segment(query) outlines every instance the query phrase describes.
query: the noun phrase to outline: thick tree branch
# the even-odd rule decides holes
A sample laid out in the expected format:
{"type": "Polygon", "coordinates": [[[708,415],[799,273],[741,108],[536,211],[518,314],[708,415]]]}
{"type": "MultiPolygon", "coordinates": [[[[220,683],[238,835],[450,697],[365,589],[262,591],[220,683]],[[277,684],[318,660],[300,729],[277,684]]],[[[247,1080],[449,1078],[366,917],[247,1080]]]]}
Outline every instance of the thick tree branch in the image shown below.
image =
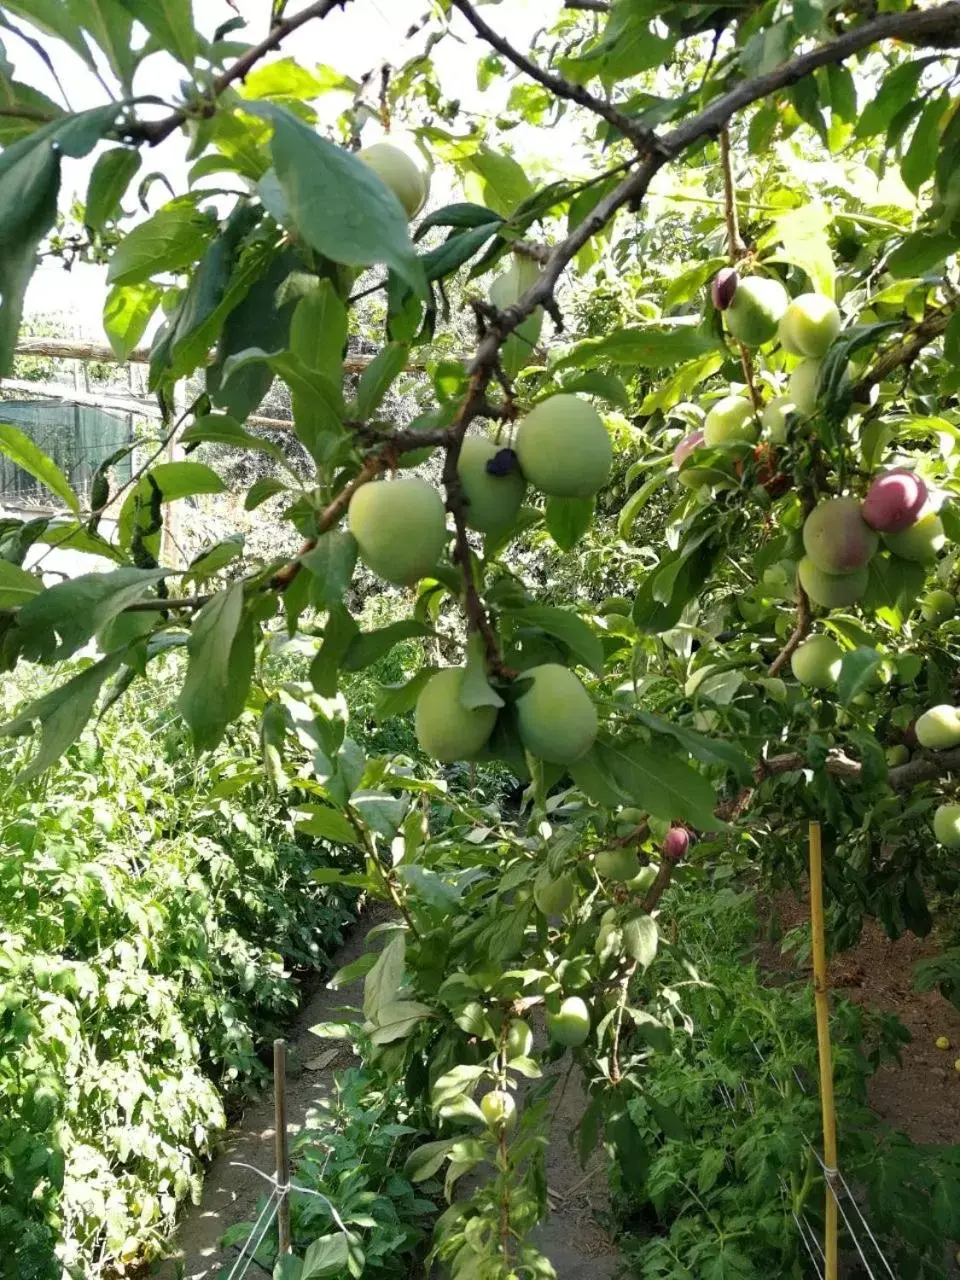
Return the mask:
{"type": "Polygon", "coordinates": [[[944,332],[955,311],[955,306],[947,305],[933,312],[915,325],[904,337],[881,352],[874,363],[854,386],[853,395],[855,403],[867,403],[871,389],[882,382],[899,367],[912,363],[926,346],[944,332]]]}
{"type": "Polygon", "coordinates": [[[564,8],[570,10],[582,10],[600,13],[607,13],[611,10],[609,0],[564,0],[564,8]]]}
{"type": "MultiPolygon", "coordinates": [[[[889,769],[887,777],[888,785],[896,791],[906,790],[922,782],[933,781],[960,769],[960,747],[946,751],[927,752],[903,765],[889,769]]],[[[802,753],[791,753],[770,757],[758,766],[755,777],[758,783],[765,777],[810,767],[806,758],[802,753]]],[[[861,763],[848,757],[842,750],[836,750],[828,756],[825,766],[827,772],[833,776],[858,778],[862,775],[863,767],[861,763]]]]}
{"type": "MultiPolygon", "coordinates": [[[[337,7],[345,8],[351,0],[317,0],[299,13],[275,23],[266,39],[253,46],[226,70],[214,79],[211,89],[211,100],[201,108],[200,114],[212,115],[216,108],[216,99],[232,84],[244,78],[262,58],[279,47],[291,34],[314,19],[323,19],[337,7]]],[[[152,122],[135,122],[121,132],[130,140],[155,146],[162,142],[196,112],[192,107],[182,107],[163,119],[152,122]]]]}
{"type": "Polygon", "coordinates": [[[656,136],[652,130],[642,126],[604,99],[597,97],[586,89],[540,67],[501,36],[478,14],[470,0],[451,0],[452,5],[461,12],[480,37],[526,74],[558,97],[578,104],[604,119],[643,152],[656,145],[656,136]]]}

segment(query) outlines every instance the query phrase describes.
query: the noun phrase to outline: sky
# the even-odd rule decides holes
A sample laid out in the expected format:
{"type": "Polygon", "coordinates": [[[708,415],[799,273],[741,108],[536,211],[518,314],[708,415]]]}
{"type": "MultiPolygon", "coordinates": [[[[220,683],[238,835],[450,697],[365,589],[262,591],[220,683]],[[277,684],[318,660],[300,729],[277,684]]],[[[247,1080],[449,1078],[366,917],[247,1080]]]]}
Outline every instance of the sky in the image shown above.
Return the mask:
{"type": "MultiPolygon", "coordinates": [[[[344,10],[337,9],[325,19],[307,24],[290,38],[285,50],[308,68],[318,63],[329,64],[357,79],[386,60],[398,65],[422,46],[423,37],[407,43],[404,34],[430,10],[430,0],[355,0],[344,10]]],[[[59,262],[45,262],[34,276],[27,298],[26,315],[64,314],[76,337],[102,339],[100,315],[106,290],[104,269],[80,264],[67,273],[59,262]]],[[[476,87],[476,64],[485,48],[458,13],[453,26],[458,39],[443,40],[434,53],[442,83],[470,109],[490,108],[503,90],[500,85],[483,96],[476,87]]],[[[536,30],[560,10],[555,0],[510,0],[485,7],[485,17],[520,49],[529,49],[536,30]]],[[[238,12],[248,21],[248,28],[234,37],[257,41],[267,34],[270,0],[194,0],[194,10],[206,35],[238,12]]],[[[103,103],[104,91],[77,56],[60,44],[54,54],[71,107],[76,110],[103,103]]],[[[144,158],[142,174],[158,169],[166,173],[177,190],[186,186],[185,141],[178,133],[144,158]]],[[[13,36],[5,37],[8,55],[15,63],[18,77],[61,101],[43,61],[13,36]]],[[[164,54],[146,60],[134,85],[137,93],[162,94],[180,81],[183,71],[164,54]]],[[[554,129],[546,131],[520,128],[510,136],[518,156],[533,158],[547,147],[554,155],[561,140],[554,129]]],[[[63,197],[83,194],[95,156],[84,162],[67,162],[64,172],[63,197]]],[[[322,112],[337,113],[347,104],[343,95],[333,94],[317,103],[322,112]]],[[[163,186],[154,187],[155,203],[163,203],[163,186]]],[[[291,0],[287,12],[294,13],[305,4],[291,0]]]]}

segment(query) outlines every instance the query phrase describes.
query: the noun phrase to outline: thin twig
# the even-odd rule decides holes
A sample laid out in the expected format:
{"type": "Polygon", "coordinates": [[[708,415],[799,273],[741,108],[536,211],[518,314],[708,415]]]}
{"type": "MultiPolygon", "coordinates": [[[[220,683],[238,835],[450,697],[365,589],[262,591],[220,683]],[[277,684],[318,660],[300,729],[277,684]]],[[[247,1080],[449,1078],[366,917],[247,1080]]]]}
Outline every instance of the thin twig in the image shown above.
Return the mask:
{"type": "Polygon", "coordinates": [[[719,140],[721,163],[724,185],[724,199],[728,254],[733,264],[746,255],[748,251],[740,233],[736,200],[736,192],[732,164],[729,128],[725,125],[720,131],[719,140]]]}
{"type": "Polygon", "coordinates": [[[776,676],[785,666],[809,632],[812,625],[812,614],[809,598],[798,580],[796,584],[797,600],[797,619],[795,627],[790,637],[768,669],[767,673],[768,677],[776,676]]]}

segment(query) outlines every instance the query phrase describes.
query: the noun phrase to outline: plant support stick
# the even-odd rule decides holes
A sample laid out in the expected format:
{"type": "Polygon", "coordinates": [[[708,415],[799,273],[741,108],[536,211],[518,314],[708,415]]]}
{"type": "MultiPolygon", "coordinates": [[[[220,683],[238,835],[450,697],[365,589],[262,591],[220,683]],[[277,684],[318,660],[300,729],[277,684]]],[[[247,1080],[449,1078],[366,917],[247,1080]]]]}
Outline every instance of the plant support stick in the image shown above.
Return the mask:
{"type": "Polygon", "coordinates": [[[286,1090],[286,1045],[284,1040],[277,1038],[274,1042],[274,1081],[276,1181],[282,1196],[278,1212],[278,1256],[282,1258],[291,1251],[291,1230],[290,1203],[288,1187],[290,1174],[287,1131],[286,1090]]]}
{"type": "Polygon", "coordinates": [[[837,1280],[838,1231],[837,1202],[833,1183],[837,1167],[836,1125],[829,1020],[829,996],[824,921],[821,831],[819,822],[810,822],[809,830],[811,926],[816,1020],[819,1052],[820,1086],[823,1122],[823,1147],[826,1195],[825,1208],[825,1280],[837,1280]]]}

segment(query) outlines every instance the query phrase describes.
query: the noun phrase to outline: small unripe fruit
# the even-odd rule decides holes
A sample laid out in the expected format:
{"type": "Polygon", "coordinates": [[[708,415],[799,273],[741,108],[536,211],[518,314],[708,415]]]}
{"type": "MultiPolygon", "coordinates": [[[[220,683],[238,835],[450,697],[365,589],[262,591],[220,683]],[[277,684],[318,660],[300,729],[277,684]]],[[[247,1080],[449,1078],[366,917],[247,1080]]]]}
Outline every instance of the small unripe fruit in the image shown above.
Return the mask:
{"type": "Polygon", "coordinates": [[[573,996],[565,999],[561,1004],[558,1013],[547,1013],[546,1018],[547,1031],[551,1039],[567,1047],[574,1047],[584,1044],[590,1032],[590,1019],[588,1007],[581,998],[573,996]]]}
{"type": "Polygon", "coordinates": [[[922,747],[934,750],[947,750],[960,745],[960,714],[955,707],[945,704],[940,704],[923,713],[916,721],[915,730],[917,740],[922,747]]]}
{"type": "Polygon", "coordinates": [[[841,326],[840,312],[832,300],[823,295],[815,293],[808,293],[797,296],[790,304],[779,323],[779,339],[785,350],[794,355],[817,359],[823,357],[839,333],[841,326]]]}
{"type": "Polygon", "coordinates": [[[717,310],[724,311],[730,306],[733,301],[739,281],[737,270],[729,266],[720,269],[713,279],[711,286],[711,295],[713,303],[717,310]]]}
{"type": "Polygon", "coordinates": [[[681,827],[671,827],[664,838],[662,845],[662,851],[665,858],[675,864],[681,862],[688,852],[690,840],[688,831],[681,827]]]}
{"type": "Polygon", "coordinates": [[[534,900],[537,907],[546,916],[561,914],[569,908],[573,901],[575,892],[573,882],[569,876],[563,875],[554,878],[545,866],[538,873],[534,882],[534,900]]]}
{"type": "Polygon", "coordinates": [[[458,473],[466,502],[464,514],[467,526],[482,532],[498,534],[510,528],[515,521],[523,501],[526,485],[517,465],[503,474],[492,474],[487,465],[504,453],[504,449],[485,436],[467,436],[463,441],[458,464],[458,473]]]}
{"type": "Polygon", "coordinates": [[[657,877],[658,869],[655,864],[648,864],[640,868],[639,874],[628,882],[628,888],[637,895],[644,895],[649,891],[657,877]]]}
{"type": "Polygon", "coordinates": [[[907,763],[910,758],[910,751],[904,744],[896,744],[886,749],[885,754],[888,768],[895,768],[907,763]]]}
{"type": "Polygon", "coordinates": [[[496,720],[497,710],[490,706],[467,708],[461,704],[460,698],[465,672],[464,668],[446,668],[430,678],[419,695],[415,711],[415,729],[418,742],[424,753],[442,763],[471,759],[479,753],[489,738],[496,720]]]}
{"type": "Polygon", "coordinates": [[[921,612],[925,621],[934,624],[940,624],[954,617],[956,612],[957,604],[956,598],[948,591],[941,589],[935,589],[926,595],[921,603],[921,612]]]}
{"type": "Polygon", "coordinates": [[[858,500],[850,496],[828,499],[820,503],[808,516],[803,526],[803,543],[806,552],[815,567],[826,574],[847,574],[864,567],[879,547],[877,534],[863,521],[858,500]]]}
{"type": "Polygon", "coordinates": [[[827,635],[817,634],[804,641],[794,652],[791,658],[791,669],[796,679],[805,686],[824,689],[833,687],[838,681],[843,654],[838,644],[827,635]]]}
{"type": "MultiPolygon", "coordinates": [[[[543,307],[539,307],[508,336],[501,348],[499,361],[508,378],[514,378],[529,363],[541,333],[543,317],[543,307]]],[[[516,303],[538,279],[541,268],[535,261],[515,254],[509,268],[492,283],[490,290],[490,301],[501,311],[516,303]]]]}
{"type": "Polygon", "coordinates": [[[896,533],[906,529],[916,522],[923,510],[928,494],[926,483],[913,472],[904,468],[899,468],[883,473],[873,479],[862,505],[863,518],[872,528],[883,533],[896,533]]]}
{"type": "Polygon", "coordinates": [[[630,848],[620,848],[600,851],[596,856],[595,863],[597,871],[601,876],[614,881],[631,881],[639,874],[639,865],[636,854],[630,848]]]}
{"type": "Polygon", "coordinates": [[[348,522],[349,528],[357,542],[361,559],[377,575],[397,585],[412,585],[434,568],[446,542],[446,522],[443,501],[435,488],[419,478],[405,478],[397,481],[364,483],[354,494],[349,505],[348,522]]]}
{"type": "Polygon", "coordinates": [[[518,1057],[529,1057],[533,1047],[533,1034],[528,1024],[523,1019],[512,1019],[509,1024],[505,1041],[505,1048],[508,1061],[518,1057]]]}
{"type": "Polygon", "coordinates": [[[589,751],[596,738],[598,726],[596,710],[589,695],[577,677],[565,667],[555,663],[546,663],[521,673],[521,680],[532,680],[533,684],[516,702],[520,736],[527,750],[534,756],[547,762],[566,765],[574,762],[589,751]]]}
{"type": "Polygon", "coordinates": [[[866,592],[869,579],[869,569],[865,566],[842,575],[825,573],[815,566],[809,556],[803,556],[798,565],[798,575],[800,583],[807,595],[813,603],[828,610],[847,607],[856,603],[866,592]]]}
{"type": "Polygon", "coordinates": [[[788,395],[799,415],[807,417],[815,412],[818,396],[818,388],[821,365],[821,361],[805,359],[793,370],[789,380],[788,395]]]}
{"type": "Polygon", "coordinates": [[[703,442],[708,447],[719,447],[740,442],[754,442],[758,433],[758,428],[751,402],[743,396],[730,395],[722,398],[713,405],[706,416],[703,432],[703,442]]]}
{"type": "Polygon", "coordinates": [[[484,1118],[488,1125],[497,1132],[512,1127],[516,1120],[516,1104],[512,1095],[504,1090],[492,1090],[481,1098],[479,1105],[484,1118]]]}
{"type": "Polygon", "coordinates": [[[781,284],[776,280],[759,277],[751,277],[739,281],[732,300],[724,313],[728,330],[735,339],[750,347],[757,347],[770,340],[776,335],[779,322],[789,303],[789,297],[781,284]]]}
{"type": "Polygon", "coordinates": [[[947,848],[954,849],[960,848],[960,804],[945,804],[938,807],[934,816],[934,831],[938,842],[947,848]]]}
{"type": "Polygon", "coordinates": [[[395,195],[409,218],[414,217],[423,207],[429,193],[430,180],[426,166],[418,162],[411,153],[388,142],[379,142],[359,151],[358,156],[381,180],[395,195]]]}
{"type": "Polygon", "coordinates": [[[773,399],[765,406],[761,414],[761,426],[769,441],[774,444],[786,444],[787,436],[788,417],[794,408],[792,400],[787,396],[781,396],[773,399]]]}
{"type": "Polygon", "coordinates": [[[536,405],[520,424],[515,437],[515,446],[523,473],[528,481],[547,495],[561,497],[588,497],[600,490],[609,478],[613,455],[610,439],[600,415],[587,401],[570,394],[557,394],[536,405]]]}
{"type": "Polygon", "coordinates": [[[932,511],[928,511],[902,532],[882,534],[884,543],[889,550],[899,557],[918,563],[931,563],[944,547],[946,540],[943,525],[938,515],[932,511]]]}
{"type": "Polygon", "coordinates": [[[939,1036],[935,1042],[935,1047],[942,1051],[948,1051],[951,1047],[951,1041],[945,1036],[939,1036]]]}

